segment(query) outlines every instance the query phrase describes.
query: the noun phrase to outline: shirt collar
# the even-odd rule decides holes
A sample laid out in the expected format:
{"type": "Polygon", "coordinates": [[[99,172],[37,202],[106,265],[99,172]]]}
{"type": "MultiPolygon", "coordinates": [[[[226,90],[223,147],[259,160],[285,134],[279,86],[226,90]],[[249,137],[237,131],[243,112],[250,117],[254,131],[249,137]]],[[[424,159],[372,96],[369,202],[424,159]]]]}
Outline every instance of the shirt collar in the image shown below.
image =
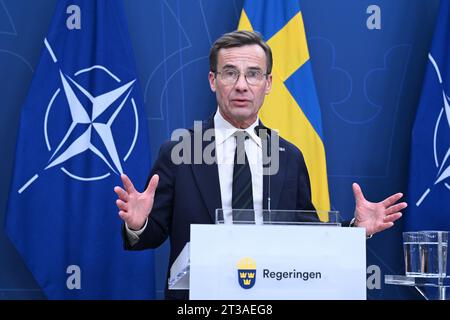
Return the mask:
{"type": "MultiPolygon", "coordinates": [[[[221,144],[230,137],[237,131],[242,129],[237,128],[233,126],[233,125],[223,118],[218,108],[214,116],[215,138],[216,144],[221,144]]],[[[253,123],[247,128],[245,130],[255,143],[260,147],[262,147],[261,140],[255,132],[255,128],[259,123],[259,118],[258,116],[254,123],[253,123]]]]}

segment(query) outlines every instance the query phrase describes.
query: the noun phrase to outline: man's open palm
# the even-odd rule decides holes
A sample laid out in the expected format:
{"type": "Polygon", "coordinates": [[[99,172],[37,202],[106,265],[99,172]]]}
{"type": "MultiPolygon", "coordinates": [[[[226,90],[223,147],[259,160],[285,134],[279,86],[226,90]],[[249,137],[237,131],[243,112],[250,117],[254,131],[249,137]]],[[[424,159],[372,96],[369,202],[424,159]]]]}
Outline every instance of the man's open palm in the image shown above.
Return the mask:
{"type": "Polygon", "coordinates": [[[116,204],[119,209],[119,216],[123,219],[130,229],[135,230],[139,230],[144,226],[145,222],[153,207],[155,193],[159,180],[159,176],[155,174],[151,179],[145,191],[141,193],[137,191],[129,178],[125,174],[121,174],[121,179],[123,183],[124,189],[118,186],[113,189],[118,196],[116,204]]]}

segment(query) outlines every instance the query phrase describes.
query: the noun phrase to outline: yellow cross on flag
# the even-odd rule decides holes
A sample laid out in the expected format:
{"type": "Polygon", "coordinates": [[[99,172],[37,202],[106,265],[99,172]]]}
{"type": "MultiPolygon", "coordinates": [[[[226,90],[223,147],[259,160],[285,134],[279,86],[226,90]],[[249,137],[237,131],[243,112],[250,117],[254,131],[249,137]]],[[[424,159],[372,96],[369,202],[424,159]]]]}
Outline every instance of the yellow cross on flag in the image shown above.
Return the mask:
{"type": "Polygon", "coordinates": [[[281,136],[297,146],[302,152],[307,165],[311,182],[312,196],[312,201],[317,210],[330,210],[325,151],[323,141],[321,115],[312,72],[302,16],[298,2],[293,0],[246,0],[242,11],[238,29],[243,30],[252,30],[260,32],[272,50],[274,63],[272,72],[273,78],[272,91],[266,98],[259,115],[265,125],[279,131],[281,136]]]}

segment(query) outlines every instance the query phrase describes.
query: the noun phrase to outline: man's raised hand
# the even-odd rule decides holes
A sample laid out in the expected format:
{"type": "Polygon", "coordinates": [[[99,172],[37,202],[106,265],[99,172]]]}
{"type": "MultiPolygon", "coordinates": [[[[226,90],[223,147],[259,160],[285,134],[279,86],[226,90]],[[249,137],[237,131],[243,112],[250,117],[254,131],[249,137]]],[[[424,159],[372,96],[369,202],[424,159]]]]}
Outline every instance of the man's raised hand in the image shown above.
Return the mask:
{"type": "Polygon", "coordinates": [[[155,174],[152,177],[145,191],[141,193],[137,191],[129,178],[125,174],[121,174],[121,178],[124,188],[117,186],[113,188],[118,197],[116,204],[119,209],[119,215],[125,222],[130,229],[135,230],[139,230],[144,226],[145,222],[153,207],[155,193],[159,180],[159,176],[155,174]]]}

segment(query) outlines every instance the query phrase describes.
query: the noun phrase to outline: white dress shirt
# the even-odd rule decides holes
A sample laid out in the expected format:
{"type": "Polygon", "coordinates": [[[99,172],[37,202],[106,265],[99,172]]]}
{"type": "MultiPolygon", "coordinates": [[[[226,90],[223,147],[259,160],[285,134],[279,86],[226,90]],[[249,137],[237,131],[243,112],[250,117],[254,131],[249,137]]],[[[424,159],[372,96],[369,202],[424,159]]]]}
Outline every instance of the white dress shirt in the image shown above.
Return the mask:
{"type": "MultiPolygon", "coordinates": [[[[224,119],[218,109],[214,117],[216,150],[222,206],[224,214],[225,223],[231,223],[232,193],[234,160],[236,149],[236,140],[233,134],[237,131],[242,130],[235,127],[224,119]]],[[[263,193],[263,177],[262,154],[262,147],[261,140],[255,132],[255,127],[259,124],[259,119],[255,119],[257,120],[245,130],[251,138],[245,140],[245,148],[251,172],[252,182],[253,207],[256,213],[255,222],[262,223],[263,193]]]]}
{"type": "MultiPolygon", "coordinates": [[[[224,217],[225,223],[231,223],[232,194],[234,159],[236,148],[236,140],[233,134],[241,129],[235,127],[223,118],[218,108],[214,117],[214,123],[216,150],[222,207],[224,211],[224,217]]],[[[263,177],[262,154],[262,145],[261,140],[255,132],[255,128],[259,122],[259,117],[256,121],[245,130],[251,138],[245,140],[245,148],[251,172],[252,182],[253,207],[255,211],[255,223],[262,224],[263,194],[263,177]]],[[[144,226],[139,231],[130,230],[126,224],[127,235],[132,245],[139,240],[139,236],[144,230],[147,225],[147,220],[144,226]]]]}

